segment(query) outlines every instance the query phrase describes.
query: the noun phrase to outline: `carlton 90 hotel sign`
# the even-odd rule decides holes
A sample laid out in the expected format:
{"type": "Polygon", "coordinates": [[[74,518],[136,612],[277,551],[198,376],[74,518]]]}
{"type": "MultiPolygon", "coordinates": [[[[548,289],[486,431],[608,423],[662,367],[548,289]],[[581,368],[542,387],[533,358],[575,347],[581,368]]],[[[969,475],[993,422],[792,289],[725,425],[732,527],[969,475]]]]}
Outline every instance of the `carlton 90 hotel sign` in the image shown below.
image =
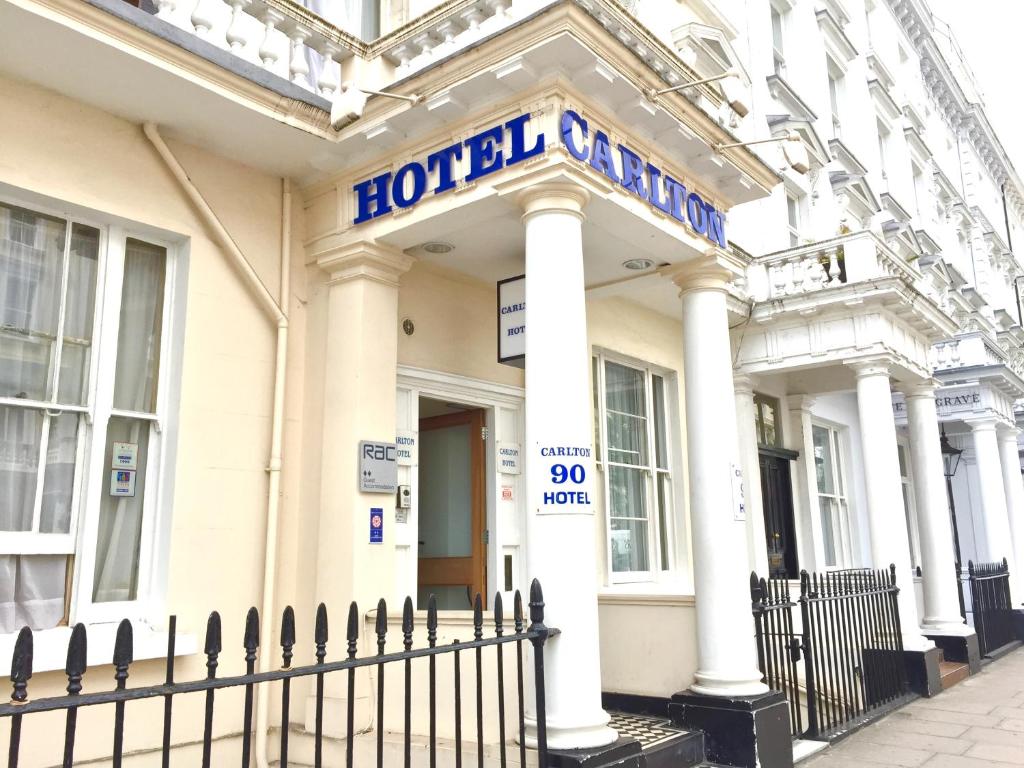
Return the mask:
{"type": "MultiPolygon", "coordinates": [[[[527,113],[436,151],[424,158],[407,163],[393,173],[389,171],[353,185],[357,212],[353,223],[358,225],[400,209],[413,207],[427,194],[436,195],[455,189],[460,181],[455,177],[466,157],[468,169],[460,180],[469,183],[543,153],[545,148],[545,135],[539,132],[531,145],[527,146],[527,126],[532,116],[527,113]]],[[[561,142],[572,157],[588,164],[627,191],[721,247],[726,247],[723,215],[699,195],[623,144],[612,145],[606,132],[589,126],[588,121],[572,110],[562,112],[559,135],[561,142]]]]}

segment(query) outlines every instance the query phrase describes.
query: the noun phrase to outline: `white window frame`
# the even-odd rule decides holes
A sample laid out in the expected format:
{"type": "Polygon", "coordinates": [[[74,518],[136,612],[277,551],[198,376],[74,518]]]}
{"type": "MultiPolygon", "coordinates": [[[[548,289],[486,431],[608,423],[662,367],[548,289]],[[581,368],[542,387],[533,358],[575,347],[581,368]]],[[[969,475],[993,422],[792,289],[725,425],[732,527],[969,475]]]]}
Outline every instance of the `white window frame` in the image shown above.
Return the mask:
{"type": "Polygon", "coordinates": [[[815,497],[818,501],[818,505],[814,512],[818,519],[818,525],[821,535],[823,556],[825,560],[819,565],[819,570],[839,570],[852,567],[853,561],[853,549],[851,519],[851,505],[849,483],[849,464],[846,460],[847,450],[848,428],[824,420],[812,419],[812,446],[813,444],[813,428],[827,429],[829,436],[828,443],[832,452],[832,464],[833,470],[832,485],[837,493],[827,494],[818,491],[817,476],[814,454],[809,457],[811,477],[813,481],[815,497]],[[821,517],[820,501],[823,496],[836,502],[832,523],[835,549],[835,564],[828,565],[825,549],[824,528],[821,517]]]}
{"type": "Polygon", "coordinates": [[[829,101],[828,106],[833,128],[833,137],[842,139],[842,113],[844,109],[845,68],[837,62],[830,56],[826,54],[826,71],[829,101]]]}
{"type": "Polygon", "coordinates": [[[906,473],[901,472],[901,482],[904,494],[904,509],[908,534],[909,553],[913,569],[921,565],[918,520],[913,480],[913,470],[909,442],[907,438],[902,436],[897,439],[898,451],[902,451],[906,473]]]}
{"type": "Polygon", "coordinates": [[[673,371],[613,352],[595,349],[592,356],[592,370],[596,375],[593,385],[596,405],[596,420],[597,469],[601,474],[604,508],[607,578],[609,584],[619,584],[660,581],[668,577],[679,561],[675,545],[677,534],[677,516],[680,510],[675,460],[677,433],[674,427],[677,404],[673,392],[677,384],[676,375],[673,371]],[[647,523],[649,559],[647,571],[614,571],[611,546],[610,480],[607,432],[607,403],[605,383],[605,367],[608,362],[643,372],[645,384],[645,411],[647,415],[647,466],[620,465],[643,471],[645,479],[645,496],[649,513],[647,523]],[[656,467],[656,439],[654,425],[654,400],[652,375],[662,377],[664,391],[665,468],[656,467]],[[662,476],[666,477],[666,509],[659,508],[657,497],[657,483],[662,476]],[[660,529],[664,520],[664,536],[660,529]]]}
{"type": "MultiPolygon", "coordinates": [[[[178,401],[181,346],[183,341],[187,251],[187,242],[165,231],[97,213],[0,185],[0,202],[67,221],[69,238],[73,223],[95,228],[100,232],[89,378],[83,406],[61,406],[62,411],[83,413],[86,419],[79,431],[70,533],[66,534],[20,533],[0,532],[0,554],[65,554],[72,558],[70,596],[65,599],[69,624],[114,622],[123,619],[162,620],[166,589],[166,571],[169,546],[173,456],[177,434],[177,413],[171,406],[178,401]],[[145,485],[135,491],[144,494],[136,599],[98,603],[92,599],[101,496],[109,482],[109,468],[104,468],[108,419],[119,416],[151,421],[145,485]],[[125,250],[128,239],[135,239],[166,249],[161,347],[157,381],[157,399],[154,413],[139,413],[112,408],[125,250]]],[[[53,405],[0,397],[0,403],[28,408],[53,405]]],[[[66,290],[61,294],[61,313],[66,303],[66,290]]],[[[41,461],[46,458],[41,444],[41,461]]]]}
{"type": "Polygon", "coordinates": [[[801,244],[802,238],[803,214],[800,196],[785,188],[787,223],[787,229],[789,233],[790,248],[797,247],[801,244]]]}
{"type": "Polygon", "coordinates": [[[785,78],[786,69],[785,46],[787,19],[787,10],[774,3],[770,3],[770,22],[773,58],[773,70],[776,75],[785,78]],[[776,18],[779,23],[776,25],[776,18]]]}

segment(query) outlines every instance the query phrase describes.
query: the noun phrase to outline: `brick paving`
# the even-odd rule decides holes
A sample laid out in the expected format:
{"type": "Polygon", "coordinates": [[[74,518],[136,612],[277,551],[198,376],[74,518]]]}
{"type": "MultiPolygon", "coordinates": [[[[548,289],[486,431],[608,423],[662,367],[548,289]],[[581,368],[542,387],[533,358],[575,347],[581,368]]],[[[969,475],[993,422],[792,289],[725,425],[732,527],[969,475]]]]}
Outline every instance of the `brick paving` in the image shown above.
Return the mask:
{"type": "Polygon", "coordinates": [[[919,699],[800,764],[802,768],[986,768],[1018,768],[1024,765],[1024,647],[982,668],[981,672],[931,699],[919,699]]]}

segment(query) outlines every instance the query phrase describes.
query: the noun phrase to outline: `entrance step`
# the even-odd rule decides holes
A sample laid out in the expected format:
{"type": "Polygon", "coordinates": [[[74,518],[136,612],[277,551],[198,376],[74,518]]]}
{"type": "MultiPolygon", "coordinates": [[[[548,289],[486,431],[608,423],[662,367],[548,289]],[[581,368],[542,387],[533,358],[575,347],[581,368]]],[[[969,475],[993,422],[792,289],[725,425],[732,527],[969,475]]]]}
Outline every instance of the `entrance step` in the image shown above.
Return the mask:
{"type": "Polygon", "coordinates": [[[639,768],[691,768],[702,765],[704,760],[704,738],[702,733],[686,731],[673,725],[668,718],[611,711],[609,725],[618,732],[620,739],[634,739],[640,743],[642,750],[642,758],[639,768]]]}
{"type": "Polygon", "coordinates": [[[943,660],[939,663],[940,683],[942,690],[946,690],[970,676],[970,669],[968,665],[963,663],[943,660]]]}

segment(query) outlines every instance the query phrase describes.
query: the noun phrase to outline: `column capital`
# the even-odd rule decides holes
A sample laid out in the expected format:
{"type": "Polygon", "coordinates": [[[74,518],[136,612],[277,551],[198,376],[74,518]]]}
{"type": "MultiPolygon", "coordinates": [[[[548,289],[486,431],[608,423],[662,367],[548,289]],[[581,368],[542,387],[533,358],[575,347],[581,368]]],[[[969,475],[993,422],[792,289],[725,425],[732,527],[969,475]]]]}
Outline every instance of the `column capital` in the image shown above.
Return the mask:
{"type": "Polygon", "coordinates": [[[584,221],[583,210],[590,198],[590,193],[582,186],[568,182],[547,182],[528,187],[519,192],[516,197],[517,202],[523,210],[523,220],[540,213],[553,212],[574,214],[584,221]]]}
{"type": "Polygon", "coordinates": [[[885,358],[870,358],[861,360],[846,361],[845,365],[853,370],[858,380],[864,378],[876,376],[889,376],[892,362],[885,358]]]}
{"type": "Polygon", "coordinates": [[[323,251],[317,254],[317,265],[330,275],[329,285],[359,278],[370,280],[397,287],[401,276],[412,267],[417,259],[398,250],[373,241],[359,241],[323,251]]]}
{"type": "Polygon", "coordinates": [[[733,387],[736,395],[743,395],[752,397],[754,393],[752,377],[748,374],[744,373],[734,373],[733,378],[733,387]]]}
{"type": "Polygon", "coordinates": [[[906,399],[917,398],[934,398],[936,389],[940,386],[940,383],[934,379],[924,379],[926,380],[915,381],[902,383],[898,388],[904,395],[906,399]]]}
{"type": "Polygon", "coordinates": [[[815,397],[804,394],[789,395],[785,398],[791,412],[792,411],[799,411],[810,412],[816,401],[815,397]]]}
{"type": "Polygon", "coordinates": [[[1000,439],[1006,440],[1008,442],[1016,442],[1019,435],[1021,434],[1022,430],[1014,425],[1010,425],[1001,423],[998,426],[998,432],[1000,439]]]}
{"type": "Polygon", "coordinates": [[[725,292],[732,280],[745,274],[741,263],[725,251],[718,248],[711,248],[699,257],[665,269],[663,274],[671,279],[680,288],[680,295],[693,290],[708,290],[725,292]]]}
{"type": "Polygon", "coordinates": [[[997,417],[991,416],[980,416],[976,417],[963,418],[964,423],[968,425],[973,433],[989,431],[995,431],[997,426],[1002,423],[997,417]]]}

